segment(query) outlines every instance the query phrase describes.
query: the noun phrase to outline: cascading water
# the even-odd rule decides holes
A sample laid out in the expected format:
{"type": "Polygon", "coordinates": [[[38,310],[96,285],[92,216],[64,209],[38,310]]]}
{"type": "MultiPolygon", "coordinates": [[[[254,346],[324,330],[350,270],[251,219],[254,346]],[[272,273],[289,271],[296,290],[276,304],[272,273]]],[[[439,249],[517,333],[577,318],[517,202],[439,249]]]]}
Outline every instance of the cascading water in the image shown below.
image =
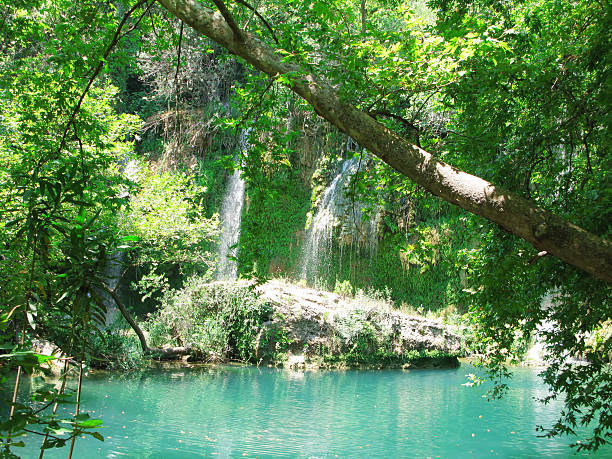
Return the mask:
{"type": "MultiPolygon", "coordinates": [[[[236,246],[239,240],[242,210],[244,199],[245,182],[241,177],[241,171],[237,167],[229,179],[227,190],[223,202],[221,210],[221,220],[223,228],[219,243],[218,252],[218,261],[217,270],[215,278],[218,280],[235,280],[237,277],[237,265],[235,260],[238,250],[236,246]]],[[[239,142],[239,148],[245,155],[248,148],[248,134],[249,130],[244,130],[241,134],[239,142]]]]}
{"type": "MultiPolygon", "coordinates": [[[[125,255],[123,251],[118,251],[111,255],[107,256],[105,264],[104,275],[103,275],[106,286],[111,290],[116,291],[119,296],[121,296],[120,288],[119,284],[121,280],[125,255]]],[[[102,291],[100,294],[103,303],[106,309],[105,324],[108,327],[112,325],[118,312],[118,309],[113,298],[107,293],[102,291]]]]}
{"type": "Polygon", "coordinates": [[[359,170],[361,163],[359,157],[352,157],[343,162],[341,170],[324,192],[307,234],[302,260],[301,277],[309,280],[328,275],[330,268],[330,259],[335,228],[340,227],[339,236],[340,248],[349,245],[351,249],[350,254],[358,247],[366,247],[371,255],[376,252],[377,240],[376,232],[381,212],[376,212],[371,218],[363,220],[362,215],[361,204],[351,201],[346,195],[346,188],[352,176],[359,170]],[[342,224],[350,221],[350,225],[342,224]]]}
{"type": "MultiPolygon", "coordinates": [[[[105,265],[103,276],[106,286],[111,290],[115,291],[120,298],[122,295],[120,284],[124,267],[125,252],[119,250],[106,256],[105,265]]],[[[107,293],[101,290],[100,294],[103,303],[106,309],[105,324],[108,327],[112,325],[118,313],[118,309],[114,299],[107,293]]],[[[123,164],[122,171],[123,175],[130,180],[137,181],[137,175],[140,169],[139,163],[135,160],[126,159],[119,164],[123,164]]],[[[129,197],[129,193],[126,189],[119,193],[119,197],[129,197]]]]}
{"type": "MultiPolygon", "coordinates": [[[[537,364],[543,364],[547,361],[546,350],[546,335],[552,332],[556,329],[556,325],[552,322],[546,319],[538,325],[532,338],[532,343],[525,356],[527,361],[537,364]]],[[[552,307],[555,294],[554,292],[547,292],[542,298],[540,304],[541,309],[546,310],[550,309],[552,307]]]]}
{"type": "MultiPolygon", "coordinates": [[[[559,332],[559,326],[555,321],[547,319],[543,319],[540,324],[536,327],[535,333],[532,337],[532,343],[525,356],[527,362],[539,365],[550,363],[547,348],[547,336],[554,335],[559,332]]],[[[540,307],[544,310],[548,310],[554,307],[554,304],[557,299],[558,291],[550,291],[542,297],[540,307]]],[[[570,364],[580,364],[584,363],[581,357],[566,352],[564,358],[565,363],[570,364]]]]}

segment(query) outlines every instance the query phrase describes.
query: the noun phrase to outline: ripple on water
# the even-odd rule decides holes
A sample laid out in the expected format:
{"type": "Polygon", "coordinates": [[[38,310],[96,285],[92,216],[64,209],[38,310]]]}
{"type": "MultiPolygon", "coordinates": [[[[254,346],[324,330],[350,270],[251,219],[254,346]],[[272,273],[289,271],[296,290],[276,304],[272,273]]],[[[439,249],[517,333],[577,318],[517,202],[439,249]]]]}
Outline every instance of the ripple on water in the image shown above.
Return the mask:
{"type": "MultiPolygon", "coordinates": [[[[222,367],[215,369],[152,370],[136,375],[110,375],[89,377],[84,384],[83,407],[103,419],[104,444],[90,438],[77,441],[76,458],[157,458],[236,457],[308,457],[313,458],[360,457],[574,457],[566,439],[544,439],[535,437],[535,424],[553,422],[559,405],[540,406],[532,399],[545,395],[545,389],[532,370],[518,370],[508,397],[490,404],[482,396],[486,388],[464,388],[465,373],[475,372],[469,367],[456,370],[314,372],[302,373],[246,367],[222,367]]],[[[65,457],[65,451],[53,450],[44,455],[49,459],[65,457]]],[[[612,457],[612,448],[606,448],[598,457],[612,457]]]]}

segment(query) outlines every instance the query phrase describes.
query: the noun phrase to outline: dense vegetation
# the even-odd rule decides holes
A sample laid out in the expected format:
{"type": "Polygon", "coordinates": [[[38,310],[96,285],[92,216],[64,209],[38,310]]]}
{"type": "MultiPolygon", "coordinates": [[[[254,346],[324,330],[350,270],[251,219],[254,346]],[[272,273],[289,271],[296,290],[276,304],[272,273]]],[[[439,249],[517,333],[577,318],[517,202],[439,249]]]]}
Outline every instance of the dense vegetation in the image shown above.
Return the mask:
{"type": "MultiPolygon", "coordinates": [[[[212,292],[203,285],[214,277],[220,208],[228,178],[238,166],[247,185],[237,263],[241,277],[285,277],[350,295],[359,289],[387,290],[397,306],[467,314],[474,331],[474,350],[482,355],[492,376],[505,373],[505,362],[519,360],[525,344],[542,323],[550,361],[543,374],[553,397],[563,397],[566,408],[556,425],[541,427],[547,435],[570,434],[577,425],[593,423],[593,436],[578,448],[595,449],[612,436],[612,333],[612,309],[609,284],[509,233],[505,228],[434,196],[317,116],[326,107],[310,105],[293,92],[305,71],[324,77],[343,103],[357,108],[402,137],[460,169],[490,181],[605,240],[588,257],[608,260],[612,201],[610,142],[612,87],[612,8],[605,2],[535,0],[513,1],[470,1],[334,0],[227,2],[224,19],[235,23],[235,36],[248,32],[275,49],[281,61],[302,71],[269,76],[198,33],[163,8],[184,2],[155,1],[70,2],[63,0],[0,0],[0,277],[1,377],[11,384],[24,371],[39,370],[46,359],[32,347],[40,339],[52,340],[75,364],[63,361],[64,374],[101,363],[95,359],[119,353],[123,369],[134,364],[136,340],[122,331],[104,331],[113,292],[136,314],[152,313],[148,330],[153,346],[185,339],[190,320],[197,321],[197,351],[218,357],[254,361],[249,324],[264,321],[267,310],[246,292],[212,292]],[[344,191],[352,205],[338,218],[324,273],[303,279],[302,257],[309,229],[327,187],[351,157],[358,157],[361,166],[344,191]],[[361,243],[359,229],[362,221],[376,221],[374,240],[361,243]],[[195,292],[207,313],[185,307],[184,296],[195,292]],[[566,356],[578,356],[587,363],[577,368],[566,356]],[[248,137],[248,152],[238,148],[240,136],[248,137]]],[[[63,421],[41,407],[68,397],[63,388],[42,385],[32,403],[10,405],[13,393],[3,385],[2,443],[7,456],[27,429],[45,432],[47,447],[62,446],[100,424],[79,414],[63,421]]],[[[202,2],[214,10],[224,2],[202,2]]]]}
{"type": "MultiPolygon", "coordinates": [[[[258,363],[255,346],[258,339],[257,334],[262,323],[270,318],[272,312],[270,306],[261,300],[247,287],[230,284],[210,284],[201,278],[192,278],[186,284],[184,288],[167,294],[162,301],[162,307],[147,320],[151,344],[160,346],[170,343],[180,346],[187,344],[193,349],[192,356],[209,361],[217,361],[222,362],[231,359],[254,363],[258,363]]],[[[258,356],[269,360],[271,356],[258,356]]]]}

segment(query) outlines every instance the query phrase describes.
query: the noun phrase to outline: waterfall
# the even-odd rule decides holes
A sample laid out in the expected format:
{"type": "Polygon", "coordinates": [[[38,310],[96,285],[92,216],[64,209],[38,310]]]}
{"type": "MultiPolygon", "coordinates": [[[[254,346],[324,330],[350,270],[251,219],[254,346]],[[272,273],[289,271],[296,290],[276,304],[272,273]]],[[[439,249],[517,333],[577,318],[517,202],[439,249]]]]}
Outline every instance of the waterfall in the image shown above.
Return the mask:
{"type": "Polygon", "coordinates": [[[362,221],[362,204],[351,201],[346,195],[346,188],[352,176],[359,170],[361,160],[357,157],[353,157],[344,161],[340,171],[323,194],[318,207],[308,231],[302,258],[301,279],[313,279],[318,276],[325,276],[329,274],[330,265],[329,261],[332,253],[332,246],[335,228],[339,228],[339,238],[341,253],[344,246],[351,246],[350,255],[357,247],[367,247],[370,256],[375,253],[377,245],[377,229],[381,214],[379,210],[369,219],[362,221]]]}
{"type": "MultiPolygon", "coordinates": [[[[119,297],[122,298],[122,290],[121,285],[117,285],[121,282],[125,259],[125,253],[122,249],[106,256],[103,275],[103,279],[107,287],[111,290],[115,290],[119,297]]],[[[108,293],[101,291],[100,296],[106,309],[105,323],[106,327],[110,327],[113,323],[119,311],[114,300],[108,293]]],[[[122,167],[122,172],[125,177],[133,181],[137,181],[137,175],[140,170],[140,166],[137,160],[126,158],[119,163],[122,167]]],[[[127,188],[119,191],[119,197],[130,197],[127,188]]]]}
{"type": "MultiPolygon", "coordinates": [[[[106,257],[103,278],[106,285],[110,290],[116,290],[117,294],[121,297],[121,286],[118,285],[121,280],[125,255],[123,251],[118,251],[113,254],[106,257]]],[[[110,327],[113,323],[119,311],[113,298],[107,293],[101,290],[100,296],[105,307],[106,307],[105,324],[106,327],[110,327]]]]}
{"type": "MultiPolygon", "coordinates": [[[[541,322],[536,328],[531,344],[525,355],[526,362],[533,364],[540,365],[548,363],[547,340],[547,336],[554,335],[559,332],[559,327],[556,321],[545,318],[541,322]]],[[[549,291],[541,299],[540,307],[544,310],[548,310],[554,307],[554,302],[558,300],[559,291],[549,291]]],[[[572,364],[581,364],[585,363],[580,356],[572,355],[566,351],[564,357],[565,363],[572,364]]]]}
{"type": "MultiPolygon", "coordinates": [[[[235,280],[237,277],[237,265],[235,260],[238,250],[236,246],[239,240],[242,210],[244,199],[245,182],[241,177],[241,171],[237,167],[229,178],[227,190],[224,197],[220,215],[223,228],[219,243],[218,252],[218,261],[216,277],[217,280],[235,280]]],[[[249,131],[248,129],[241,132],[239,143],[240,151],[246,154],[248,147],[248,135],[249,131]]]]}

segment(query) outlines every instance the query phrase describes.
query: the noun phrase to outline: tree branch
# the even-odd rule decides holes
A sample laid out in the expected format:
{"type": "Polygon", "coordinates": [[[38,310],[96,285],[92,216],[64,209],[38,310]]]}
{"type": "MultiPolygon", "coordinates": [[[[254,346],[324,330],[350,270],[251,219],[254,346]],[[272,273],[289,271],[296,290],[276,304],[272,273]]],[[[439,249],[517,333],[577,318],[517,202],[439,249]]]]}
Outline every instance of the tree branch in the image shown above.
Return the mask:
{"type": "Polygon", "coordinates": [[[305,66],[283,60],[282,56],[251,33],[244,32],[242,41],[238,40],[227,22],[195,0],[158,0],[164,7],[195,29],[270,76],[284,75],[288,77],[287,86],[310,104],[316,112],[396,170],[409,178],[433,194],[474,214],[490,220],[528,242],[540,251],[545,251],[574,266],[612,285],[612,243],[561,218],[518,195],[478,177],[462,171],[440,160],[430,153],[408,141],[342,99],[335,88],[322,78],[314,74],[305,66]]]}
{"type": "Polygon", "coordinates": [[[150,348],[147,343],[146,338],[142,330],[134,320],[126,309],[116,291],[103,284],[102,287],[105,292],[111,296],[123,316],[137,335],[142,347],[143,353],[154,357],[161,360],[172,359],[183,356],[193,354],[193,349],[189,346],[185,346],[165,348],[150,348]]]}
{"type": "Polygon", "coordinates": [[[398,115],[392,113],[386,110],[379,110],[377,111],[367,113],[374,118],[378,116],[382,116],[391,118],[396,120],[400,122],[405,126],[412,130],[416,136],[416,145],[421,147],[419,133],[420,135],[420,129],[416,126],[410,121],[398,115]]]}
{"type": "MultiPolygon", "coordinates": [[[[134,11],[149,1],[150,0],[141,0],[136,4],[127,12],[125,14],[116,30],[112,40],[111,40],[88,82],[72,112],[66,125],[57,150],[56,155],[58,155],[63,149],[66,143],[66,139],[71,125],[74,121],[88,92],[99,74],[103,68],[108,57],[121,38],[122,38],[134,29],[138,24],[142,18],[142,17],[127,31],[122,34],[121,32],[125,24],[134,11]]],[[[154,0],[148,5],[147,10],[152,6],[155,0],[154,0]]]]}
{"type": "Polygon", "coordinates": [[[268,83],[260,95],[259,99],[257,103],[250,106],[246,113],[242,116],[240,120],[236,126],[236,134],[238,128],[244,121],[248,119],[254,110],[261,105],[266,94],[273,85],[275,81],[273,78],[270,78],[268,83]]]}
{"type": "Polygon", "coordinates": [[[233,17],[233,16],[226,6],[222,0],[212,0],[217,7],[228,25],[239,42],[244,42],[244,36],[242,31],[237,24],[233,17]]]}
{"type": "Polygon", "coordinates": [[[253,12],[260,20],[263,23],[270,33],[276,44],[279,45],[279,41],[273,29],[267,20],[252,6],[244,0],[236,0],[237,3],[241,4],[253,12]]]}
{"type": "Polygon", "coordinates": [[[181,56],[182,42],[183,36],[184,22],[180,20],[180,31],[178,44],[177,55],[177,61],[175,75],[174,79],[175,81],[175,86],[177,93],[178,93],[178,79],[180,68],[181,60],[181,56]]]}
{"type": "Polygon", "coordinates": [[[145,354],[149,353],[151,350],[148,345],[144,334],[138,325],[127,311],[120,298],[115,290],[111,290],[107,285],[103,284],[102,283],[102,287],[105,292],[112,297],[115,303],[123,316],[132,328],[138,337],[141,344],[142,349],[145,354]]]}

